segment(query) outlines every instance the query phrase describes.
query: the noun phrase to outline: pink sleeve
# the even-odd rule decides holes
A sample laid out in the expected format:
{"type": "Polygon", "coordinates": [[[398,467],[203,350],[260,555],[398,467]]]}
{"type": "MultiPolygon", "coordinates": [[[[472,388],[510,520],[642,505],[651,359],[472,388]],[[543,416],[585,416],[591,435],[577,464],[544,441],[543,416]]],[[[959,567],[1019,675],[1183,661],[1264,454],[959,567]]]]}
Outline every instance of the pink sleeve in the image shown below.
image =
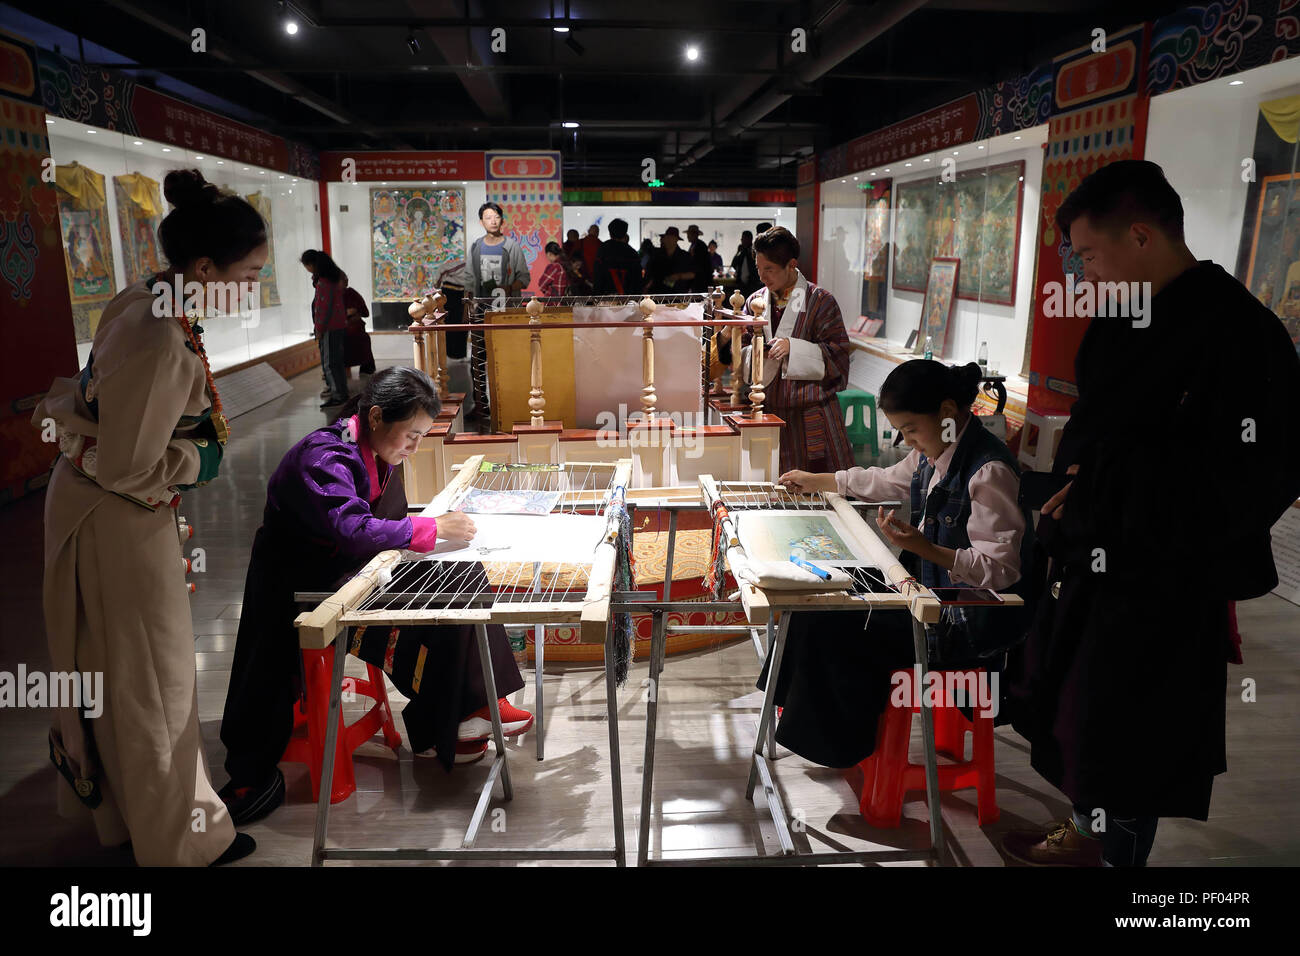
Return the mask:
{"type": "Polygon", "coordinates": [[[985,463],[970,479],[971,513],[967,523],[967,534],[972,546],[956,551],[951,577],[953,581],[973,586],[1002,590],[1015,584],[1021,576],[1019,548],[1025,529],[1024,516],[1017,502],[1019,481],[1012,469],[1002,462],[985,463]]]}
{"type": "Polygon", "coordinates": [[[435,550],[437,538],[437,523],[436,518],[416,516],[411,517],[413,531],[409,549],[413,551],[428,552],[435,550]]]}
{"type": "Polygon", "coordinates": [[[862,500],[888,501],[899,500],[905,504],[909,501],[912,478],[918,468],[920,453],[913,448],[905,459],[886,468],[875,467],[867,468],[855,467],[835,473],[837,489],[841,495],[849,494],[862,500]]]}

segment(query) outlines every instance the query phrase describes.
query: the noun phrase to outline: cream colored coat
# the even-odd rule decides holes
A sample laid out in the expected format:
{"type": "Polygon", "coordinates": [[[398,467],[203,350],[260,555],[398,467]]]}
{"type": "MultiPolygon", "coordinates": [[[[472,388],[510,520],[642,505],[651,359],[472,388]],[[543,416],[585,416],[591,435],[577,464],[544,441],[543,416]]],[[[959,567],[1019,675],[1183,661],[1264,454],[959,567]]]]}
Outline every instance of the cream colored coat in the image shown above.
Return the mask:
{"type": "MultiPolygon", "coordinates": [[[[153,315],[154,296],[141,283],[124,290],[105,309],[94,340],[92,397],[98,400],[99,422],[94,421],[75,379],[58,379],[34,412],[33,425],[53,417],[64,436],[96,436],[96,481],[84,476],[61,454],[46,491],[44,607],[52,670],[102,672],[105,703],[100,717],[82,722],[74,709],[60,709],[56,726],[72,758],[84,769],[97,766],[104,801],[92,814],[102,843],[113,845],[130,840],[140,865],[208,865],[230,845],[236,832],[210,781],[198,720],[193,626],[172,500],[176,485],[194,483],[200,470],[197,445],[175,429],[182,415],[199,415],[210,406],[202,361],[187,348],[185,334],[174,317],[153,315]]],[[[58,780],[61,813],[88,813],[62,779],[58,780]]]]}

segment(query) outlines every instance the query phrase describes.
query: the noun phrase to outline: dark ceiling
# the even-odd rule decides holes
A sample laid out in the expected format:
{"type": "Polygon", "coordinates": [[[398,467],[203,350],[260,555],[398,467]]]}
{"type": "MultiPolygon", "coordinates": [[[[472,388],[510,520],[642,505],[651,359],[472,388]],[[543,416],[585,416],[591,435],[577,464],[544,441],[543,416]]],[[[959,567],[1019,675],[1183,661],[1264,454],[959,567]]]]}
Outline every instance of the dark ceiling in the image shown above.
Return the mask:
{"type": "Polygon", "coordinates": [[[246,121],[319,148],[558,148],[564,151],[564,182],[571,187],[640,186],[643,157],[655,158],[660,176],[675,186],[792,187],[798,159],[1042,63],[1088,42],[1095,27],[1113,31],[1186,5],[1122,0],[742,0],[348,0],[295,0],[286,7],[271,0],[112,0],[91,4],[70,0],[17,0],[10,7],[128,59],[148,73],[164,74],[235,105],[246,121]],[[206,29],[207,53],[191,53],[191,30],[206,29]],[[807,30],[807,53],[793,53],[791,30],[807,30]],[[491,51],[493,28],[504,29],[505,52],[491,51]],[[287,14],[301,25],[293,37],[282,26],[287,14]],[[684,53],[691,44],[700,51],[693,63],[684,53]]]}

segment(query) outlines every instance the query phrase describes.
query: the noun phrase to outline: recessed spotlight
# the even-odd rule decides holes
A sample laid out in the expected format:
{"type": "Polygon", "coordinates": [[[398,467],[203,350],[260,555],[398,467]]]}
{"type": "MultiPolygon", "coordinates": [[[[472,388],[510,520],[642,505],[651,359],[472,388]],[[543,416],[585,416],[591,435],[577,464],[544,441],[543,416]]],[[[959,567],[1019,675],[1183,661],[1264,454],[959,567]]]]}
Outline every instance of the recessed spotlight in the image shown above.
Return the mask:
{"type": "Polygon", "coordinates": [[[138,146],[143,145],[143,142],[139,140],[134,140],[132,144],[138,146]]]}
{"type": "Polygon", "coordinates": [[[891,169],[890,168],[886,168],[885,171],[887,173],[891,171],[891,169]]]}
{"type": "Polygon", "coordinates": [[[382,180],[381,185],[388,185],[388,183],[387,181],[383,181],[382,180]]]}
{"type": "Polygon", "coordinates": [[[981,144],[977,146],[977,149],[981,150],[985,149],[985,146],[981,144]]]}
{"type": "Polygon", "coordinates": [[[960,150],[953,150],[953,155],[958,155],[959,151],[960,150]]]}
{"type": "Polygon", "coordinates": [[[859,177],[857,176],[853,176],[855,177],[852,177],[855,182],[858,181],[859,177]]]}
{"type": "Polygon", "coordinates": [[[1013,138],[1018,141],[1019,139],[1020,141],[1022,137],[1019,135],[1015,135],[1013,138]]]}
{"type": "Polygon", "coordinates": [[[563,128],[570,129],[574,129],[579,128],[580,124],[574,121],[566,121],[561,124],[563,128]]]}
{"type": "Polygon", "coordinates": [[[284,24],[284,27],[287,34],[291,36],[296,35],[299,29],[298,25],[293,19],[287,19],[284,24]]]}
{"type": "Polygon", "coordinates": [[[259,175],[265,175],[265,171],[263,170],[259,170],[259,175]]]}
{"type": "Polygon", "coordinates": [[[218,165],[224,165],[224,161],[219,160],[215,163],[218,165]]]}
{"type": "Polygon", "coordinates": [[[923,161],[927,163],[931,162],[932,161],[930,157],[926,157],[923,161]]]}
{"type": "Polygon", "coordinates": [[[1232,86],[1236,86],[1243,85],[1245,81],[1238,79],[1230,80],[1228,85],[1232,86]]]}
{"type": "Polygon", "coordinates": [[[197,155],[194,157],[196,161],[201,161],[205,158],[201,155],[197,155]]]}
{"type": "Polygon", "coordinates": [[[88,129],[86,132],[90,135],[94,135],[97,134],[97,130],[92,129],[88,129]]]}
{"type": "Polygon", "coordinates": [[[249,167],[243,167],[242,170],[245,171],[249,171],[249,167]]]}
{"type": "Polygon", "coordinates": [[[909,162],[905,162],[905,167],[911,167],[913,163],[909,162]]]}
{"type": "Polygon", "coordinates": [[[47,125],[54,125],[56,121],[52,118],[47,117],[46,120],[47,125]]]}
{"type": "Polygon", "coordinates": [[[165,152],[171,152],[171,148],[169,147],[162,147],[162,151],[165,152]]]}
{"type": "Polygon", "coordinates": [[[687,47],[685,55],[688,60],[693,61],[698,60],[700,54],[698,47],[692,46],[687,47]]]}
{"type": "Polygon", "coordinates": [[[282,180],[286,178],[286,176],[284,175],[280,175],[278,178],[282,180]]]}
{"type": "Polygon", "coordinates": [[[564,34],[570,32],[570,28],[567,26],[557,26],[553,27],[553,32],[564,34]]]}

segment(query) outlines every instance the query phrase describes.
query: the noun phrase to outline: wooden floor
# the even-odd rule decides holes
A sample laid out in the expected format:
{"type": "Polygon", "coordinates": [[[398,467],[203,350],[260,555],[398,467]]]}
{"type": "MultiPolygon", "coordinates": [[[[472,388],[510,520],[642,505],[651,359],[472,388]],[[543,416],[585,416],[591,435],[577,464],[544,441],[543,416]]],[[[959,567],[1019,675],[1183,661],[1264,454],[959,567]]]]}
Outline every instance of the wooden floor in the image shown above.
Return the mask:
{"type": "MultiPolygon", "coordinates": [[[[1239,689],[1228,695],[1229,773],[1217,780],[1210,821],[1162,820],[1151,860],[1154,866],[1300,864],[1300,810],[1295,795],[1300,779],[1300,609],[1271,595],[1239,606],[1246,664],[1229,670],[1233,686],[1250,677],[1257,685],[1257,703],[1242,703],[1239,689]]],[[[759,669],[752,644],[736,642],[669,659],[660,690],[659,730],[651,831],[651,856],[668,858],[704,854],[749,855],[775,853],[778,844],[766,807],[743,799],[759,699],[753,685],[759,669]]],[[[200,718],[216,785],[225,782],[218,732],[236,634],[248,552],[262,513],[267,480],[288,446],[324,420],[316,409],[321,378],[314,370],[293,380],[294,392],[235,420],[220,479],[187,495],[182,510],[197,530],[192,544],[206,549],[208,567],[193,598],[200,718]]],[[[536,761],[534,730],[509,742],[514,801],[496,802],[477,844],[482,847],[546,846],[572,848],[610,846],[613,841],[604,677],[598,668],[548,665],[545,684],[546,760],[536,761]]],[[[446,772],[436,762],[414,759],[405,745],[397,755],[374,740],[356,753],[358,793],[331,811],[333,845],[457,846],[489,762],[446,772]]],[[[47,713],[23,709],[0,709],[0,865],[129,865],[129,853],[99,848],[89,821],[62,821],[52,810],[56,779],[44,747],[47,713]]],[[[806,824],[796,838],[803,849],[925,848],[929,840],[924,800],[915,793],[898,830],[872,830],[858,816],[856,773],[822,769],[786,752],[776,764],[788,811],[806,824]]],[[[976,825],[973,790],[944,796],[943,812],[950,843],[962,865],[1003,866],[997,838],[1005,830],[1062,818],[1068,802],[1029,768],[1027,744],[1009,728],[997,731],[999,822],[983,830],[976,825]]],[[[0,552],[3,606],[0,669],[49,669],[40,615],[42,493],[0,509],[5,546],[0,552]]],[[[289,792],[283,808],[247,829],[258,840],[258,852],[238,865],[307,865],[315,812],[305,766],[283,763],[289,792]]],[[[628,859],[635,860],[644,741],[643,660],[618,695],[628,859]]],[[[535,711],[532,671],[514,703],[535,711]]],[[[398,712],[403,698],[391,691],[398,712]]]]}

